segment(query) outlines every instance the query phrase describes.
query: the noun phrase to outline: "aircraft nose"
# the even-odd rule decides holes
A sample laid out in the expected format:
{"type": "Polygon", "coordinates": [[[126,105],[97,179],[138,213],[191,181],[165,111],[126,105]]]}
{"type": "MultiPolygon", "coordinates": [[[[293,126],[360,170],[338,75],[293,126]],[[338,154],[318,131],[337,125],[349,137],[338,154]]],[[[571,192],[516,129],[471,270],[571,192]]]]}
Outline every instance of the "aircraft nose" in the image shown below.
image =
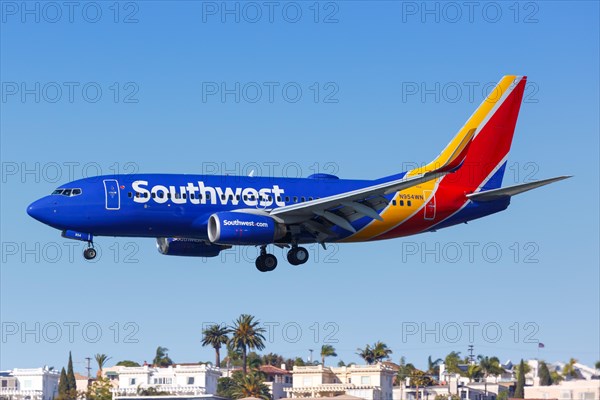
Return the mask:
{"type": "Polygon", "coordinates": [[[44,199],[39,199],[30,204],[27,208],[28,215],[37,220],[41,222],[46,223],[48,211],[47,205],[44,199]]]}

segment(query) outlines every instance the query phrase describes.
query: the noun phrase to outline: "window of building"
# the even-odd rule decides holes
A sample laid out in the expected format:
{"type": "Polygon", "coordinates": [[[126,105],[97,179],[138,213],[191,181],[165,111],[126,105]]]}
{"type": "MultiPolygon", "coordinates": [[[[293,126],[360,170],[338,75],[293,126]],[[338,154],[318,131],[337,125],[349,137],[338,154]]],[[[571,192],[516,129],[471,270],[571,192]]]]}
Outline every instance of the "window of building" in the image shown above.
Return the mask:
{"type": "Polygon", "coordinates": [[[1,387],[6,388],[8,385],[8,381],[6,380],[2,380],[1,383],[1,387]]]}
{"type": "Polygon", "coordinates": [[[190,385],[194,385],[195,382],[195,378],[193,377],[188,377],[187,380],[187,384],[190,385]]]}
{"type": "Polygon", "coordinates": [[[129,380],[129,384],[132,385],[136,385],[136,378],[130,378],[129,380]]]}

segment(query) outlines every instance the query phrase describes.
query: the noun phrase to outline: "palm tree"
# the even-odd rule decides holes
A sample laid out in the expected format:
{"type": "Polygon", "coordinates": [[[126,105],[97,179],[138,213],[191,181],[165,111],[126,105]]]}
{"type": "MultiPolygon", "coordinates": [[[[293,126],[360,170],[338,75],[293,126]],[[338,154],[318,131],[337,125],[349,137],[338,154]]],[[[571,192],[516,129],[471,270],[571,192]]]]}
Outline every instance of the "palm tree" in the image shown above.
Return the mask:
{"type": "Polygon", "coordinates": [[[562,375],[566,378],[568,379],[577,377],[577,371],[575,367],[575,365],[578,361],[577,359],[571,358],[567,364],[563,367],[562,375]]]}
{"type": "Polygon", "coordinates": [[[435,360],[432,359],[432,356],[428,356],[428,366],[427,373],[433,376],[439,376],[439,365],[443,360],[439,358],[435,360]]]}
{"type": "Polygon", "coordinates": [[[232,394],[235,399],[239,399],[248,397],[252,397],[267,400],[271,399],[269,389],[263,382],[263,378],[257,373],[253,372],[242,376],[235,384],[232,394]]]}
{"type": "Polygon", "coordinates": [[[234,323],[232,330],[233,335],[230,341],[233,347],[242,350],[242,366],[243,374],[246,375],[247,371],[247,349],[253,349],[261,350],[265,347],[264,342],[265,338],[263,334],[266,330],[261,327],[259,321],[254,319],[254,317],[248,314],[242,314],[234,323]]]}
{"type": "Polygon", "coordinates": [[[102,372],[103,368],[106,363],[111,357],[109,357],[105,354],[96,354],[94,358],[97,363],[98,367],[97,377],[99,378],[102,376],[102,372]]]}
{"type": "Polygon", "coordinates": [[[202,333],[203,335],[202,346],[210,346],[214,348],[215,352],[215,366],[220,369],[220,350],[222,345],[227,343],[229,339],[228,334],[230,333],[230,329],[225,326],[217,324],[213,324],[204,329],[202,333]]]}
{"type": "Polygon", "coordinates": [[[367,344],[364,349],[358,348],[357,347],[357,352],[356,354],[360,357],[369,365],[371,365],[375,360],[375,355],[373,349],[369,346],[371,345],[367,344]]]}
{"type": "Polygon", "coordinates": [[[410,376],[410,385],[416,387],[416,400],[419,400],[419,394],[420,396],[419,388],[428,386],[432,384],[432,379],[428,376],[422,371],[415,368],[411,371],[410,376]]]}
{"type": "Polygon", "coordinates": [[[481,369],[479,365],[473,364],[469,364],[466,374],[470,381],[475,381],[480,378],[481,378],[483,374],[481,369]]]}
{"type": "Polygon", "coordinates": [[[156,367],[165,367],[173,364],[172,360],[169,358],[168,353],[168,348],[160,346],[156,349],[156,354],[153,360],[153,365],[156,367]]]}
{"type": "Polygon", "coordinates": [[[500,364],[500,362],[498,358],[494,356],[491,357],[480,355],[478,357],[479,362],[479,366],[483,374],[484,380],[484,388],[485,398],[487,399],[488,394],[487,391],[487,378],[490,376],[496,376],[501,374],[505,371],[500,364]]]}
{"type": "Polygon", "coordinates": [[[392,354],[392,350],[388,348],[388,346],[384,343],[380,341],[378,341],[374,344],[373,349],[374,357],[376,362],[380,362],[385,359],[389,359],[390,358],[390,354],[392,354]]]}
{"type": "Polygon", "coordinates": [[[337,354],[334,347],[330,345],[326,344],[322,345],[320,354],[321,356],[321,360],[323,367],[325,364],[325,358],[328,357],[332,356],[333,357],[337,357],[337,354]]]}
{"type": "Polygon", "coordinates": [[[460,352],[452,351],[452,352],[448,354],[445,358],[444,362],[446,367],[446,370],[450,373],[458,373],[458,374],[462,373],[462,372],[458,366],[461,362],[460,356],[460,352]]]}

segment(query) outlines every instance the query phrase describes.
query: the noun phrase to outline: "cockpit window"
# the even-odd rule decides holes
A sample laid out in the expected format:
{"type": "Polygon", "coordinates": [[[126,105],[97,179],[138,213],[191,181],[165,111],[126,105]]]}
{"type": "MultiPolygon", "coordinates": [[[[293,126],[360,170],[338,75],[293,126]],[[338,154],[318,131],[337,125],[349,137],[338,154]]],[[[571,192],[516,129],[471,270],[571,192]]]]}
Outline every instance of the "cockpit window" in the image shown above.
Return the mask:
{"type": "Polygon", "coordinates": [[[69,197],[80,195],[83,191],[79,188],[75,188],[71,189],[60,188],[55,190],[52,193],[52,195],[61,195],[69,197]]]}

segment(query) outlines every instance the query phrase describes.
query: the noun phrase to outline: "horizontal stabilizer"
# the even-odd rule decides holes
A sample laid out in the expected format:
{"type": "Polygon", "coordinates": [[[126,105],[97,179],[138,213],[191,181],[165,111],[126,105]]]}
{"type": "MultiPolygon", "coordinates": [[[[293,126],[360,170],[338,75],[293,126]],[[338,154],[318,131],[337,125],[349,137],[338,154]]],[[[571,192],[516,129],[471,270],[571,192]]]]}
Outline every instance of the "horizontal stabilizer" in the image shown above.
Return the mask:
{"type": "Polygon", "coordinates": [[[561,176],[538,181],[527,183],[502,188],[485,191],[469,194],[467,196],[470,200],[477,201],[491,201],[512,196],[555,182],[566,179],[572,176],[561,176]]]}

